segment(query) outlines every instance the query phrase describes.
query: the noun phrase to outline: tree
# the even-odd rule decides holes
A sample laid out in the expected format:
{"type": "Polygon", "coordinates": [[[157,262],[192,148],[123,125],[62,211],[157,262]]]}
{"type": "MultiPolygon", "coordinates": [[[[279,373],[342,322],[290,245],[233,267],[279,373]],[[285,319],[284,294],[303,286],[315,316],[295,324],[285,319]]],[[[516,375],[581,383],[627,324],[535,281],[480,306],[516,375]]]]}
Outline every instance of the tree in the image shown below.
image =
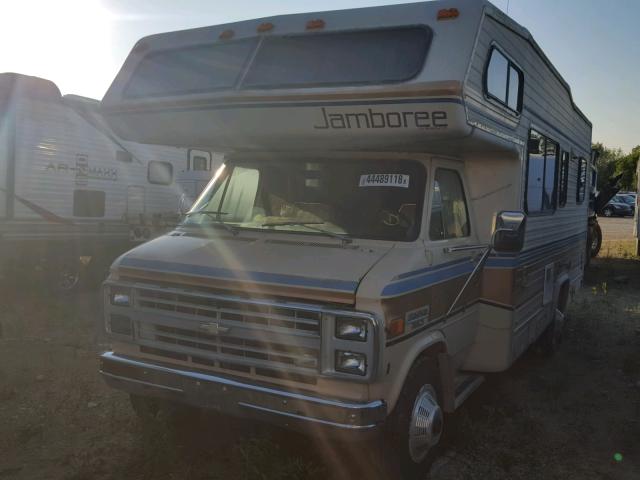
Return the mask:
{"type": "Polygon", "coordinates": [[[617,162],[616,169],[616,174],[622,174],[621,183],[621,190],[631,190],[635,191],[637,187],[637,165],[640,154],[640,146],[636,146],[629,154],[624,156],[617,162]]]}
{"type": "Polygon", "coordinates": [[[600,142],[592,145],[593,149],[599,152],[598,160],[596,164],[598,179],[597,189],[600,190],[608,184],[611,178],[618,174],[618,166],[624,155],[623,151],[619,148],[616,149],[607,147],[600,142]]]}

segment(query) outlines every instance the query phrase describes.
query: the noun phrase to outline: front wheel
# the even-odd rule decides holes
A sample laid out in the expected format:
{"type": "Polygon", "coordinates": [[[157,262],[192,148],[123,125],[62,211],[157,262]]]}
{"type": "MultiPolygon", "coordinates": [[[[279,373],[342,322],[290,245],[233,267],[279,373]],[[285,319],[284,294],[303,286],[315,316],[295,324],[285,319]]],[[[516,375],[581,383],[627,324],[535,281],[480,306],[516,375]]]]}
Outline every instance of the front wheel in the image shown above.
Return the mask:
{"type": "Polygon", "coordinates": [[[418,361],[411,369],[394,410],[389,419],[389,435],[391,439],[390,445],[386,443],[385,454],[391,462],[396,463],[402,477],[407,479],[422,478],[438,454],[440,441],[444,427],[444,414],[441,408],[439,391],[440,387],[438,372],[434,360],[425,358],[418,361]]]}
{"type": "Polygon", "coordinates": [[[614,214],[613,208],[607,207],[603,210],[603,215],[606,217],[612,217],[614,214]]]}

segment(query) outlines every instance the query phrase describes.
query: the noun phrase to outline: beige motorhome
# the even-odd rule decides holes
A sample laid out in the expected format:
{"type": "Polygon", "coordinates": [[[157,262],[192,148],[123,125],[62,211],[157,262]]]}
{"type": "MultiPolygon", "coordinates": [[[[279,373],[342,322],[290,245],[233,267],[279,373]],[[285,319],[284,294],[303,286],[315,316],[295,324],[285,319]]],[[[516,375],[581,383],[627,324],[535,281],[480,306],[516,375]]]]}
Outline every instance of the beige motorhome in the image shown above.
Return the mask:
{"type": "Polygon", "coordinates": [[[105,285],[105,323],[114,348],[102,356],[101,371],[108,384],[132,394],[136,408],[153,411],[158,399],[210,408],[234,415],[254,415],[292,428],[357,434],[383,431],[406,471],[416,473],[427,465],[444,429],[443,412],[452,412],[481,384],[484,373],[504,371],[539,337],[553,348],[559,337],[568,300],[581,283],[586,252],[591,124],[573,103],[570,89],[526,30],[486,1],[455,0],[282,16],[151,36],[138,41],[102,103],[112,128],[125,138],[141,142],[196,146],[225,153],[225,161],[180,227],[118,258],[105,285]]]}

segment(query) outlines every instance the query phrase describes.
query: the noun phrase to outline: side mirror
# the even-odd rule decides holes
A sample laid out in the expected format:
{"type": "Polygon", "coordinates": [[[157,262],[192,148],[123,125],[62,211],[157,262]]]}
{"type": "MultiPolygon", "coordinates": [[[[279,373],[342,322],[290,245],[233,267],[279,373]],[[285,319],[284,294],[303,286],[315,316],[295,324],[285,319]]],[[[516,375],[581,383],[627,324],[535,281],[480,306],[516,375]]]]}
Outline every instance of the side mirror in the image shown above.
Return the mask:
{"type": "Polygon", "coordinates": [[[504,211],[496,214],[494,230],[492,237],[492,249],[499,253],[517,253],[521,251],[524,244],[526,221],[526,216],[523,212],[517,211],[504,211]]]}

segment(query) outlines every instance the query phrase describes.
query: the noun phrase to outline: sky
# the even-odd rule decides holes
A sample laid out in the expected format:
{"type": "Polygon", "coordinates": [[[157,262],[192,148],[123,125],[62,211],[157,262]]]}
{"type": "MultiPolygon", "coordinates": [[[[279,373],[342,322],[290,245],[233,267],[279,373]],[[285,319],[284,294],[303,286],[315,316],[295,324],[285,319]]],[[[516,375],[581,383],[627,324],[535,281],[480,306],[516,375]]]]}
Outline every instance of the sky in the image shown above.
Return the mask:
{"type": "MultiPolygon", "coordinates": [[[[395,0],[325,0],[318,2],[294,0],[1,0],[2,12],[0,19],[0,72],[10,71],[43,77],[55,82],[64,94],[70,93],[101,99],[135,42],[148,34],[210,25],[271,15],[378,5],[407,2],[395,0]]],[[[593,123],[593,140],[627,151],[640,143],[640,0],[493,0],[495,4],[528,29],[571,87],[574,101],[593,123]]]]}

